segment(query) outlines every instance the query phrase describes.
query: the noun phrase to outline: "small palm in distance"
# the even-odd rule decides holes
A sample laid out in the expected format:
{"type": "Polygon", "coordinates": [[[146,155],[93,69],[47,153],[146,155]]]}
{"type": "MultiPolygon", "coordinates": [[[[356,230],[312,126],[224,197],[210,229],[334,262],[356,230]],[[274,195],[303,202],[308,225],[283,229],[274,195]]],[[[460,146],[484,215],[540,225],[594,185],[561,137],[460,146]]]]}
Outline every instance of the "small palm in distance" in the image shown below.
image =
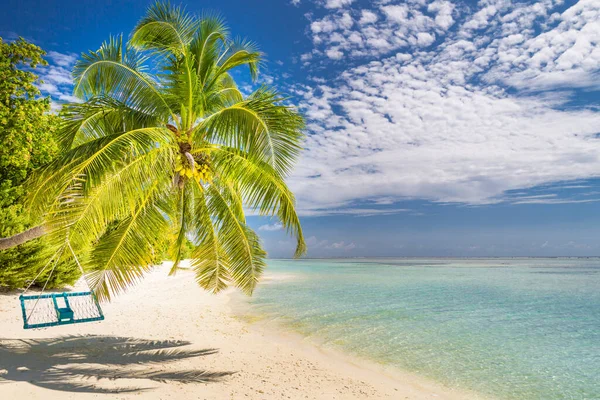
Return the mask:
{"type": "Polygon", "coordinates": [[[282,103],[285,99],[273,89],[263,86],[246,97],[241,93],[229,72],[236,67],[247,66],[253,79],[257,77],[262,55],[251,42],[231,39],[221,19],[213,17],[197,18],[170,4],[155,3],[134,29],[128,42],[124,45],[121,37],[113,37],[97,51],[84,54],[74,69],[75,86],[74,93],[83,102],[64,105],[60,137],[63,153],[57,160],[40,170],[33,182],[29,200],[32,212],[43,217],[48,235],[59,243],[67,235],[71,243],[82,255],[90,283],[100,299],[107,300],[139,279],[151,267],[153,251],[165,240],[169,241],[174,274],[179,265],[184,244],[189,239],[195,244],[191,264],[202,287],[216,293],[232,284],[251,295],[265,266],[265,253],[256,234],[246,223],[244,208],[254,209],[262,215],[276,216],[291,235],[297,238],[296,257],[305,253],[305,244],[292,193],[285,182],[301,150],[304,120],[295,109],[282,103]]]}

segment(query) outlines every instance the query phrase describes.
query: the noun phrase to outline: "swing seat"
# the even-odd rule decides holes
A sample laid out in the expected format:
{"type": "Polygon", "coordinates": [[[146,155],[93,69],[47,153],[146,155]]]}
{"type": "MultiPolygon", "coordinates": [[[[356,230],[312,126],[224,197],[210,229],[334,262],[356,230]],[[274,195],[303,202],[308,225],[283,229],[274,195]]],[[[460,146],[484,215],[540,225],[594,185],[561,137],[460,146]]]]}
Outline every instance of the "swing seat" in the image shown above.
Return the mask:
{"type": "Polygon", "coordinates": [[[20,298],[22,313],[24,324],[24,329],[42,328],[55,326],[104,320],[104,316],[101,308],[94,293],[90,291],[85,292],[72,292],[54,293],[35,295],[21,295],[20,298]]]}
{"type": "Polygon", "coordinates": [[[74,314],[73,310],[69,307],[66,307],[62,308],[56,308],[58,320],[62,322],[66,320],[73,320],[74,316],[74,314]]]}

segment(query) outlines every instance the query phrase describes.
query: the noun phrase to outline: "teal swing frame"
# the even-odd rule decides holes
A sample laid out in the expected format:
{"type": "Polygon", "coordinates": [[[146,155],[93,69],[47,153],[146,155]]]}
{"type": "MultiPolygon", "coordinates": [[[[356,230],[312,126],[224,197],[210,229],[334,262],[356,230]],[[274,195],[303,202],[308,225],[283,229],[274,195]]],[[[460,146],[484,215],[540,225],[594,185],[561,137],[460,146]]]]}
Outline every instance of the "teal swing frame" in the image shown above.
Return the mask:
{"type": "Polygon", "coordinates": [[[46,265],[23,292],[19,297],[20,301],[24,329],[44,328],[71,324],[101,321],[105,319],[102,309],[95,293],[91,290],[84,271],[67,237],[66,244],[53,255],[46,265]],[[47,285],[59,261],[60,255],[66,246],[68,247],[72,254],[75,261],[81,272],[87,286],[89,290],[81,292],[72,292],[52,293],[44,294],[47,285]],[[40,299],[52,299],[52,303],[56,317],[56,321],[34,323],[30,323],[29,321],[37,306],[40,299]],[[83,318],[76,318],[76,314],[70,304],[69,299],[75,300],[80,297],[88,297],[92,299],[91,303],[97,310],[96,316],[83,318]],[[54,265],[45,283],[41,293],[36,295],[24,295],[43,272],[54,260],[54,265]],[[28,316],[26,304],[29,301],[36,301],[28,316]],[[63,302],[64,306],[59,304],[59,300],[63,302]]]}
{"type": "Polygon", "coordinates": [[[94,293],[90,291],[85,292],[69,292],[33,295],[21,295],[20,298],[22,313],[24,324],[23,329],[31,329],[42,328],[80,323],[99,321],[104,320],[104,315],[97,299],[94,293]],[[30,324],[29,319],[27,315],[25,303],[28,300],[48,299],[48,297],[52,299],[57,316],[57,321],[44,323],[30,324]],[[99,312],[99,316],[95,317],[79,319],[74,319],[74,313],[69,304],[69,297],[75,297],[78,296],[91,296],[99,312]],[[65,307],[60,307],[58,303],[58,299],[62,299],[65,303],[65,307]]]}

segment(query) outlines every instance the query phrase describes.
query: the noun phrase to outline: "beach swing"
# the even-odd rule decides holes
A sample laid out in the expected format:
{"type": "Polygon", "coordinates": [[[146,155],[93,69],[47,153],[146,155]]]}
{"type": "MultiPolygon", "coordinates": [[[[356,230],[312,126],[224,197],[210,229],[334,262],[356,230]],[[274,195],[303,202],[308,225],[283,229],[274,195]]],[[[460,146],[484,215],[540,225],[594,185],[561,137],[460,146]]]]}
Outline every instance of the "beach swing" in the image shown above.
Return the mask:
{"type": "Polygon", "coordinates": [[[104,320],[104,315],[95,294],[91,291],[83,270],[68,240],[66,244],[70,250],[77,264],[88,287],[88,291],[53,293],[43,294],[60,258],[59,254],[64,250],[64,246],[58,250],[20,296],[22,315],[25,329],[43,328],[71,324],[98,321],[104,320]],[[24,295],[27,291],[53,261],[54,265],[40,294],[32,295],[24,295]]]}

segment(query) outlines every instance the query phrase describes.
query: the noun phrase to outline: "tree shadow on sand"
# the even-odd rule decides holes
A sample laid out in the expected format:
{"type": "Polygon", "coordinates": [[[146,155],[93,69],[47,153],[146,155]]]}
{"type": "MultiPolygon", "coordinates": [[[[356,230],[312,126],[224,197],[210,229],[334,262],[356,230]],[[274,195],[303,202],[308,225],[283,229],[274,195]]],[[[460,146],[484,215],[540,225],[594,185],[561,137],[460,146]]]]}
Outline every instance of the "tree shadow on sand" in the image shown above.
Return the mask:
{"type": "Polygon", "coordinates": [[[0,339],[0,384],[8,382],[28,382],[34,385],[54,390],[77,392],[100,393],[119,393],[144,391],[152,388],[126,386],[105,388],[97,385],[98,381],[123,379],[134,380],[148,380],[160,382],[199,383],[208,383],[218,381],[234,372],[213,372],[202,370],[176,370],[168,368],[168,364],[181,360],[205,356],[217,353],[216,349],[193,350],[180,348],[192,344],[186,341],[164,340],[158,341],[121,337],[93,336],[68,336],[49,339],[0,339]],[[95,380],[89,384],[85,380],[95,380]]]}

